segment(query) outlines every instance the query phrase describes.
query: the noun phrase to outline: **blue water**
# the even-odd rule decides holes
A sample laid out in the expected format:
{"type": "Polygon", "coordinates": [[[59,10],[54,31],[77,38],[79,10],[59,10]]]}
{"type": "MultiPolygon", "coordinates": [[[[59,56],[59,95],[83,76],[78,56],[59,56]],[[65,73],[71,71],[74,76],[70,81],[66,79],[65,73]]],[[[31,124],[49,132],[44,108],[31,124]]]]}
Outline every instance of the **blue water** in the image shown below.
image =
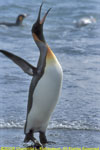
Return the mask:
{"type": "MultiPolygon", "coordinates": [[[[57,57],[62,66],[64,75],[63,82],[62,92],[59,101],[50,121],[48,128],[47,137],[52,140],[55,140],[58,144],[50,146],[61,147],[69,146],[78,147],[96,147],[100,146],[100,0],[89,0],[85,1],[81,0],[54,0],[46,0],[42,10],[42,16],[46,12],[48,8],[52,8],[46,20],[44,27],[44,34],[47,42],[57,57]],[[83,17],[90,17],[91,15],[96,19],[96,23],[88,25],[83,27],[77,28],[73,22],[83,17]]],[[[0,55],[0,135],[1,133],[0,142],[0,146],[22,146],[21,143],[24,139],[24,135],[23,131],[26,115],[27,101],[29,85],[30,85],[31,77],[23,73],[23,71],[11,61],[1,54],[0,55]]],[[[29,15],[23,22],[23,26],[9,28],[5,26],[0,26],[0,49],[4,49],[17,55],[23,58],[32,64],[36,65],[38,60],[39,55],[39,51],[34,42],[31,33],[31,29],[32,25],[36,20],[39,7],[41,3],[41,0],[28,1],[26,0],[0,0],[0,22],[15,22],[17,15],[24,13],[29,15]]]]}

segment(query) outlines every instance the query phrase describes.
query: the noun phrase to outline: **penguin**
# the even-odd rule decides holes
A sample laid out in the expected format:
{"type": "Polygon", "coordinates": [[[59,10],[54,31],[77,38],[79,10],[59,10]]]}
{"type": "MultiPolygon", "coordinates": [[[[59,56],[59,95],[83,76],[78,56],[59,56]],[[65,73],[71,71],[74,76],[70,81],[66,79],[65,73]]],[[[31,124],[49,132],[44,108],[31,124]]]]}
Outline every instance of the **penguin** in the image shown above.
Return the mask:
{"type": "Polygon", "coordinates": [[[22,23],[23,19],[27,17],[27,15],[25,14],[22,14],[18,15],[18,16],[15,23],[2,22],[0,22],[0,25],[4,25],[10,27],[14,26],[18,26],[22,25],[22,23]]]}
{"type": "Polygon", "coordinates": [[[52,114],[55,108],[58,101],[62,86],[63,74],[62,68],[57,58],[51,49],[46,42],[43,32],[43,27],[46,17],[50,10],[49,8],[42,19],[40,19],[41,11],[43,3],[42,3],[39,10],[38,17],[35,23],[33,24],[32,29],[32,35],[35,42],[40,52],[39,61],[38,59],[37,67],[35,67],[23,59],[11,53],[4,50],[0,50],[1,54],[2,53],[9,58],[20,67],[21,67],[24,72],[32,76],[31,84],[30,85],[28,98],[27,111],[26,120],[24,129],[25,137],[24,142],[29,142],[30,140],[34,142],[35,146],[42,146],[49,142],[47,139],[46,134],[46,130],[50,120],[52,114]],[[40,142],[35,139],[34,135],[35,131],[39,133],[39,136],[40,142]]]}
{"type": "Polygon", "coordinates": [[[81,27],[86,26],[90,24],[96,23],[96,19],[92,16],[88,17],[85,17],[81,18],[77,21],[74,21],[74,22],[76,26],[77,27],[81,27]]]}

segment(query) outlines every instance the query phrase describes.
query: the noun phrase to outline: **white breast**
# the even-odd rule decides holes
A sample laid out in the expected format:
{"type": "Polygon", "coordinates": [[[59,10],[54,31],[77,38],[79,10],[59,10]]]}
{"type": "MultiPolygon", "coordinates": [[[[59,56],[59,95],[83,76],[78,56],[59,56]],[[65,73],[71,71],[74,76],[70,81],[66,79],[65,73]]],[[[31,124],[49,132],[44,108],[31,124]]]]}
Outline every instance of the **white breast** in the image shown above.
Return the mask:
{"type": "Polygon", "coordinates": [[[47,127],[50,117],[57,103],[60,92],[61,87],[62,83],[62,69],[59,63],[55,63],[54,65],[48,65],[45,69],[44,75],[42,77],[39,81],[35,89],[33,97],[33,104],[30,112],[28,116],[27,121],[26,133],[28,133],[30,129],[34,129],[34,131],[45,131],[47,127]]]}

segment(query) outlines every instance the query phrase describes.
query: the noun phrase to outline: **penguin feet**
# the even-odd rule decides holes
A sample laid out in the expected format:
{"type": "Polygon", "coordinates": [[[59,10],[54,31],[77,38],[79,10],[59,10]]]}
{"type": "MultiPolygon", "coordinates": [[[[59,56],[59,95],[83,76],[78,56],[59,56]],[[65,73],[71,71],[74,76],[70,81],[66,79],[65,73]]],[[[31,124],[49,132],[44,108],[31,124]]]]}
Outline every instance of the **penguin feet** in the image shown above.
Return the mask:
{"type": "Polygon", "coordinates": [[[43,144],[39,143],[39,141],[38,141],[33,137],[31,137],[31,141],[34,143],[34,147],[39,148],[43,146],[41,145],[43,144]]]}
{"type": "Polygon", "coordinates": [[[25,147],[28,148],[34,148],[38,149],[44,146],[40,146],[37,142],[37,144],[32,144],[25,147]]]}
{"type": "Polygon", "coordinates": [[[37,141],[34,145],[34,147],[38,149],[44,146],[41,145],[43,144],[41,144],[37,141]]]}
{"type": "Polygon", "coordinates": [[[54,141],[47,141],[47,140],[46,136],[44,132],[40,132],[40,136],[39,136],[41,144],[44,146],[46,145],[44,144],[51,144],[49,145],[56,144],[54,141]]]}
{"type": "Polygon", "coordinates": [[[43,146],[42,145],[42,144],[39,143],[36,139],[35,137],[34,139],[33,132],[31,129],[30,132],[26,134],[24,141],[26,143],[30,141],[31,140],[34,144],[33,148],[34,147],[38,148],[43,146]]]}
{"type": "Polygon", "coordinates": [[[40,136],[39,136],[41,144],[46,145],[44,144],[48,143],[47,138],[46,140],[46,136],[44,132],[40,132],[40,136]]]}

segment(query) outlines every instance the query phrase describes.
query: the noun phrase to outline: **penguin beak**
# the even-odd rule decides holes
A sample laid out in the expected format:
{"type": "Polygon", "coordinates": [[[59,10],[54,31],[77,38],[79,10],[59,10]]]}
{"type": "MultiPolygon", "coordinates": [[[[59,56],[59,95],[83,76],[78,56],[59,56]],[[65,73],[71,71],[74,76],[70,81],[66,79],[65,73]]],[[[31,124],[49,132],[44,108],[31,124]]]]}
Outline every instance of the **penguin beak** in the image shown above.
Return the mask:
{"type": "Polygon", "coordinates": [[[46,17],[51,9],[52,8],[48,9],[48,11],[45,13],[44,17],[42,19],[40,19],[40,16],[41,16],[41,9],[42,9],[43,2],[41,5],[39,10],[39,13],[38,13],[37,21],[33,24],[33,26],[32,26],[32,35],[33,35],[33,37],[35,39],[35,42],[38,39],[36,37],[37,36],[39,40],[45,42],[45,40],[43,35],[43,24],[44,24],[46,17]],[[37,35],[35,36],[35,35],[37,35]],[[35,34],[35,35],[34,35],[35,34]]]}
{"type": "Polygon", "coordinates": [[[52,8],[48,9],[48,10],[45,14],[43,18],[40,20],[41,12],[41,8],[42,10],[43,2],[40,7],[38,16],[37,21],[39,24],[43,25],[48,14],[51,9],[52,8]]]}

